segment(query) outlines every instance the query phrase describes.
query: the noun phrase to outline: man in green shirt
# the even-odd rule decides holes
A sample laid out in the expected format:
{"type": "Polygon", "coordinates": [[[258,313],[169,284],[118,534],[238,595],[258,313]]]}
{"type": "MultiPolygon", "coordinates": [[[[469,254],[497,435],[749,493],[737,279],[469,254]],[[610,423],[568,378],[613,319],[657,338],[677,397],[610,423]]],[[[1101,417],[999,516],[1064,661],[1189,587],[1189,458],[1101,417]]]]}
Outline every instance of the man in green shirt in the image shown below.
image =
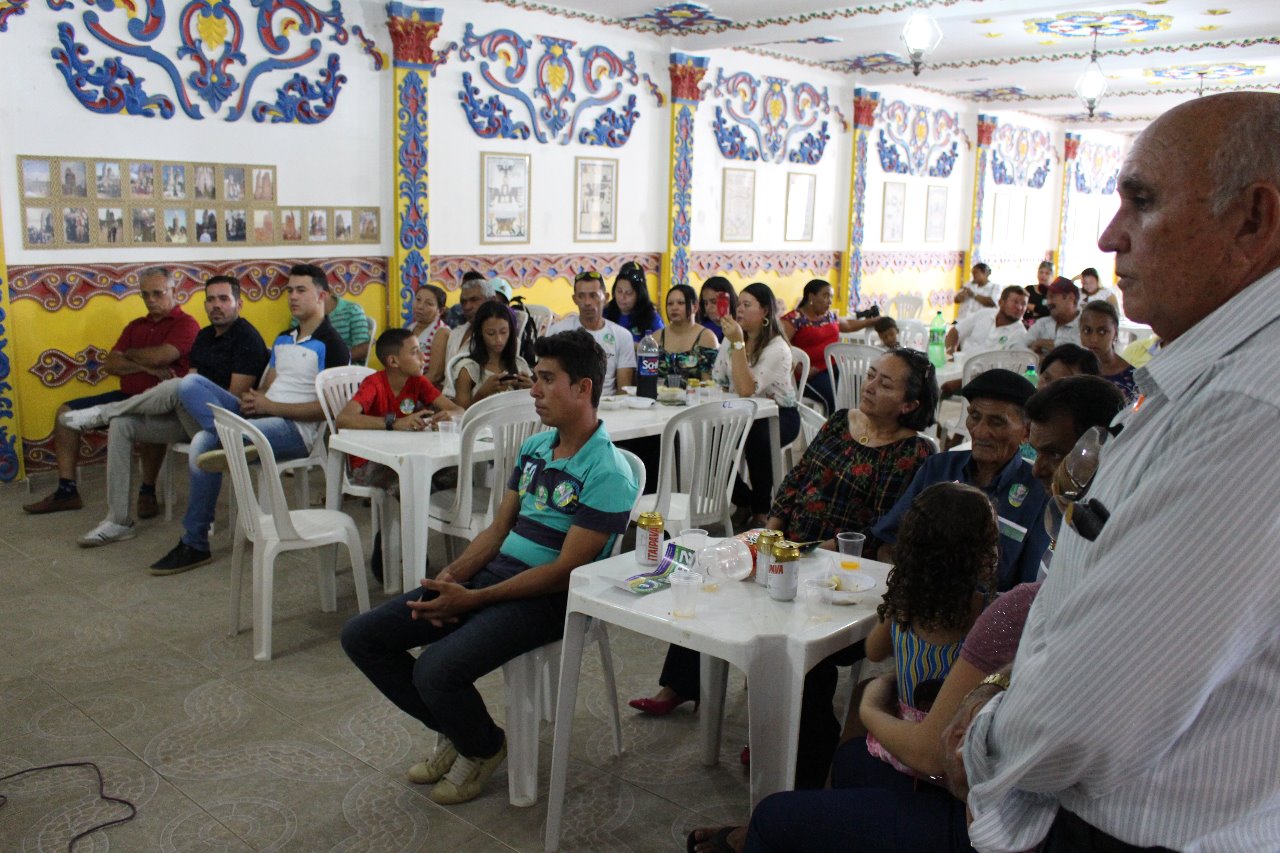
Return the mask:
{"type": "MultiPolygon", "coordinates": [[[[338,335],[348,347],[352,364],[365,364],[368,356],[371,338],[369,320],[362,307],[357,303],[339,296],[331,289],[326,296],[325,313],[338,335]]],[[[297,327],[297,321],[294,317],[290,322],[290,329],[297,327]]]]}

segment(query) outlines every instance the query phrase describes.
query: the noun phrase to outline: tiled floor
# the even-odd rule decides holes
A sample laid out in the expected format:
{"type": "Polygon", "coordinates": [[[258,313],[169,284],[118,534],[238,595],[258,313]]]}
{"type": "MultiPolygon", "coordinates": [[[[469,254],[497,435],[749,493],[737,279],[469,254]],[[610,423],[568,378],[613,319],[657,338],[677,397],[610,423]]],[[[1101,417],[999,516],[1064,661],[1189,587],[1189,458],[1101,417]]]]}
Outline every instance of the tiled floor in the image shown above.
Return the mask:
{"type": "MultiPolygon", "coordinates": [[[[75,760],[95,761],[106,778],[106,792],[135,802],[139,816],[128,824],[95,833],[77,846],[77,851],[368,850],[492,851],[541,849],[551,726],[543,726],[541,803],[525,810],[508,805],[506,769],[498,771],[484,797],[459,807],[440,808],[403,774],[432,745],[434,737],[383,699],[345,659],[337,639],[343,622],[356,611],[350,571],[339,574],[338,613],[320,613],[309,551],[281,558],[276,590],[274,660],[259,664],[251,659],[249,630],[227,637],[229,549],[224,508],[220,510],[215,563],[175,577],[152,578],[145,568],[178,541],[179,521],[142,521],[136,540],[84,551],[73,542],[104,515],[103,468],[82,471],[85,510],[40,517],[24,515],[19,505],[32,499],[23,485],[0,487],[0,767],[0,777],[36,765],[75,760]]],[[[742,821],[747,815],[748,781],[736,758],[747,733],[742,678],[732,676],[720,765],[704,769],[697,760],[696,717],[686,706],[667,719],[644,718],[625,708],[625,699],[653,691],[664,649],[653,641],[616,629],[610,631],[623,710],[624,754],[613,759],[599,662],[588,655],[576,717],[562,850],[675,851],[693,826],[742,821]]],[[[59,768],[0,783],[0,850],[65,850],[70,836],[126,811],[98,799],[92,770],[59,768]]],[[[479,685],[501,724],[502,675],[494,672],[479,685]]],[[[347,507],[367,531],[368,510],[349,500],[347,507]]],[[[443,565],[443,544],[435,538],[431,557],[443,565]]],[[[47,474],[35,487],[37,496],[50,488],[47,474]]],[[[248,582],[241,620],[248,625],[248,582]]]]}

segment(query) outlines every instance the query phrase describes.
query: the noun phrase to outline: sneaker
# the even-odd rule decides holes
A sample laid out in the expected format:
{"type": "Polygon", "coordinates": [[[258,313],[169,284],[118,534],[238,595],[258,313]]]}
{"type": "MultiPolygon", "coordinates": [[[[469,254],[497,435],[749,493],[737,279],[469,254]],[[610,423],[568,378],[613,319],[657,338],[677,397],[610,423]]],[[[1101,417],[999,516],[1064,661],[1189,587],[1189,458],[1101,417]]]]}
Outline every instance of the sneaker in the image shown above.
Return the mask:
{"type": "Polygon", "coordinates": [[[40,500],[23,506],[23,510],[30,514],[45,514],[80,509],[84,506],[82,499],[78,492],[64,493],[57,491],[40,500]]]}
{"type": "Polygon", "coordinates": [[[64,426],[80,432],[108,427],[108,419],[102,416],[102,406],[91,406],[83,409],[65,411],[59,417],[59,422],[64,426]]]}
{"type": "Polygon", "coordinates": [[[458,757],[457,750],[449,740],[443,737],[439,737],[437,745],[433,754],[423,761],[415,764],[408,771],[407,776],[410,782],[417,784],[433,784],[441,780],[449,771],[458,757]]]}
{"type": "Polygon", "coordinates": [[[163,576],[181,573],[212,561],[211,551],[194,548],[180,541],[171,551],[158,561],[150,566],[150,574],[158,576],[163,576]]]}
{"type": "Polygon", "coordinates": [[[137,499],[137,514],[139,518],[144,520],[154,518],[159,514],[160,506],[158,500],[157,495],[153,493],[142,493],[140,492],[137,499]]]}
{"type": "MultiPolygon", "coordinates": [[[[225,473],[229,471],[229,465],[226,451],[222,449],[216,449],[200,454],[197,458],[197,467],[203,471],[213,473],[225,473]]],[[[257,459],[257,448],[248,444],[244,449],[245,458],[251,463],[257,459]]]]}
{"type": "Polygon", "coordinates": [[[80,547],[86,548],[97,547],[117,542],[133,539],[136,535],[135,525],[131,521],[126,525],[121,525],[113,522],[108,519],[101,522],[94,528],[77,540],[80,547]]]}
{"type": "Polygon", "coordinates": [[[474,759],[459,755],[443,778],[433,787],[428,797],[439,805],[450,805],[463,803],[474,799],[481,794],[486,783],[507,755],[507,745],[504,737],[500,750],[493,756],[488,758],[474,759]]]}

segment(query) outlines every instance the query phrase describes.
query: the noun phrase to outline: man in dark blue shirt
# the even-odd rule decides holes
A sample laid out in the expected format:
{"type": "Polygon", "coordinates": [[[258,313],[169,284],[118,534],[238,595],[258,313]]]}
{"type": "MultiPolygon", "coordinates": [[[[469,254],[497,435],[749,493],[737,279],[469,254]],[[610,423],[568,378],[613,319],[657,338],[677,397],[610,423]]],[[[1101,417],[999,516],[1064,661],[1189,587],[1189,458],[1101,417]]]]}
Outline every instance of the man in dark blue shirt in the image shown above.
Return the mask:
{"type": "Polygon", "coordinates": [[[966,424],[972,443],[972,450],[935,454],[921,465],[909,487],[896,503],[871,529],[871,536],[880,546],[877,558],[890,563],[900,521],[916,496],[928,486],[941,482],[958,481],[978,487],[988,494],[998,514],[1000,528],[998,590],[1004,591],[1019,583],[1034,581],[1050,539],[1042,521],[1049,497],[1018,450],[1029,434],[1029,423],[1023,407],[1036,390],[1029,381],[1010,370],[996,369],[981,373],[960,391],[969,402],[966,424]]]}

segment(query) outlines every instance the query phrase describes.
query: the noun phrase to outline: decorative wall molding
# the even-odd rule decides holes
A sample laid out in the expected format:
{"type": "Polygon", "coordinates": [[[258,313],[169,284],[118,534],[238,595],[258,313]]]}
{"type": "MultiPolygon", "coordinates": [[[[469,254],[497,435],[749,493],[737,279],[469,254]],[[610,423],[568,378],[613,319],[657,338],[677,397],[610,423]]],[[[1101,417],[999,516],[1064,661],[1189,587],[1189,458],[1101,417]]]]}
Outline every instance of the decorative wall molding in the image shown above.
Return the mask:
{"type": "MultiPolygon", "coordinates": [[[[123,114],[170,119],[180,112],[195,121],[216,115],[233,122],[248,114],[257,122],[317,124],[331,116],[345,79],[337,52],[325,56],[320,34],[339,47],[348,43],[349,35],[339,0],[326,11],[305,0],[251,0],[256,25],[248,29],[230,0],[188,0],[175,15],[181,43],[172,59],[152,45],[169,20],[162,0],[118,4],[110,0],[86,3],[97,7],[128,35],[117,35],[93,8],[80,16],[85,32],[115,54],[98,61],[90,57],[89,44],[77,40],[76,28],[68,22],[58,23],[58,42],[51,54],[71,93],[90,111],[103,114],[123,114]],[[266,100],[252,101],[256,83],[283,71],[294,71],[266,100]],[[249,66],[243,48],[248,33],[269,56],[249,66]],[[161,84],[166,77],[173,93],[143,89],[143,80],[161,84]],[[124,55],[148,63],[142,75],[126,62],[124,55]],[[300,70],[315,63],[321,67],[313,80],[300,70]],[[188,74],[178,67],[185,62],[192,63],[188,74]]],[[[71,0],[48,0],[55,12],[74,9],[71,0]]],[[[367,52],[370,41],[361,33],[361,42],[367,52]]]]}
{"type": "Polygon", "coordinates": [[[56,348],[45,349],[37,358],[35,364],[28,368],[28,372],[36,376],[45,387],[56,388],[75,380],[95,386],[109,376],[105,371],[105,360],[109,351],[94,345],[90,345],[72,355],[56,348]]]}
{"type": "Polygon", "coordinates": [[[1087,140],[1081,140],[1076,158],[1073,185],[1076,191],[1086,194],[1097,192],[1103,195],[1110,195],[1116,192],[1118,174],[1122,159],[1121,149],[1117,146],[1104,145],[1087,140]]]}
{"type": "MultiPolygon", "coordinates": [[[[27,474],[56,470],[57,464],[52,433],[37,439],[23,438],[22,442],[25,469],[27,474]]],[[[77,466],[86,466],[106,463],[107,433],[103,431],[94,431],[83,434],[78,446],[77,466]]]]}
{"type": "MultiPolygon", "coordinates": [[[[186,303],[193,293],[202,291],[204,282],[213,275],[232,275],[241,282],[243,298],[249,301],[272,300],[282,298],[291,265],[302,263],[318,264],[329,275],[332,287],[337,293],[358,295],[371,285],[385,285],[387,274],[386,259],[373,257],[344,257],[336,258],[279,259],[242,261],[209,261],[180,264],[161,263],[172,271],[177,283],[178,302],[186,303]]],[[[35,300],[47,311],[82,310],[94,297],[110,297],[118,301],[138,294],[139,272],[157,263],[153,261],[144,263],[10,266],[10,301],[35,300]]]]}
{"type": "Polygon", "coordinates": [[[594,270],[610,280],[626,261],[636,261],[648,272],[657,274],[661,263],[661,255],[657,253],[622,253],[618,254],[584,253],[580,254],[517,255],[436,255],[431,258],[430,283],[451,292],[459,289],[463,274],[472,270],[488,277],[503,276],[515,289],[532,287],[539,278],[552,279],[562,278],[570,282],[581,271],[594,270]]]}
{"type": "Polygon", "coordinates": [[[588,145],[617,148],[626,144],[640,115],[634,91],[615,107],[609,106],[623,96],[624,84],[638,90],[641,82],[634,52],[628,52],[625,59],[601,44],[575,50],[576,41],[547,35],[536,35],[540,48],[529,94],[519,88],[530,68],[532,41],[509,29],[499,29],[477,36],[473,23],[467,23],[458,56],[462,62],[479,62],[479,81],[469,71],[463,73],[459,100],[472,130],[481,138],[532,139],[544,144],[554,141],[565,146],[573,141],[588,145]],[[478,84],[481,80],[497,92],[484,99],[478,84]],[[504,96],[524,107],[517,120],[504,96]],[[577,67],[573,61],[575,51],[581,60],[577,67]]]}
{"type": "Polygon", "coordinates": [[[3,246],[0,244],[0,482],[10,482],[18,478],[22,471],[22,461],[19,444],[20,439],[17,429],[17,401],[11,375],[11,362],[12,350],[8,329],[9,318],[7,312],[9,305],[6,296],[7,285],[3,246]]]}
{"type": "Polygon", "coordinates": [[[1032,35],[1066,38],[1076,38],[1132,36],[1145,32],[1169,30],[1174,18],[1169,15],[1150,14],[1135,10],[1119,10],[1104,12],[1065,12],[1050,18],[1035,18],[1024,20],[1025,31],[1032,35]]]}
{"type": "Polygon", "coordinates": [[[668,219],[662,281],[669,287],[689,283],[692,219],[691,215],[694,148],[695,115],[703,96],[703,90],[700,85],[708,66],[708,57],[689,55],[677,52],[670,54],[668,68],[672,94],[670,121],[672,129],[668,151],[668,162],[671,178],[668,187],[668,219]]]}
{"type": "Polygon", "coordinates": [[[822,115],[829,115],[832,110],[827,89],[820,90],[805,81],[790,85],[788,79],[769,76],[760,79],[742,70],[726,76],[719,68],[711,94],[723,99],[716,104],[713,131],[722,156],[728,159],[780,163],[785,162],[814,165],[820,162],[829,138],[825,119],[814,132],[804,133],[816,125],[822,115]]]}
{"type": "Polygon", "coordinates": [[[862,271],[865,276],[885,271],[897,273],[960,269],[964,260],[964,252],[959,250],[925,251],[876,251],[863,251],[862,258],[862,271]]]}
{"type": "Polygon", "coordinates": [[[958,157],[958,145],[961,140],[970,148],[969,139],[960,126],[957,112],[931,108],[899,100],[882,104],[877,115],[878,136],[877,150],[882,171],[891,174],[905,174],[943,178],[950,177],[958,157]]]}
{"type": "Polygon", "coordinates": [[[806,251],[789,252],[743,251],[693,251],[690,260],[691,271],[702,279],[715,275],[730,273],[746,276],[768,273],[784,276],[805,272],[811,273],[816,277],[826,276],[841,269],[841,257],[839,252],[806,251]]]}
{"type": "Polygon", "coordinates": [[[869,139],[880,103],[879,93],[858,87],[854,91],[853,150],[849,204],[850,215],[845,248],[845,265],[841,278],[844,288],[836,288],[837,295],[848,311],[856,308],[861,301],[862,245],[865,238],[865,200],[867,183],[869,139]]]}
{"type": "Polygon", "coordinates": [[[1056,155],[1050,134],[1046,131],[1009,124],[1002,124],[995,132],[992,145],[992,178],[997,185],[1029,187],[1035,189],[1043,188],[1051,170],[1051,158],[1056,155]]]}
{"type": "Polygon", "coordinates": [[[975,158],[975,172],[973,198],[971,213],[969,255],[970,263],[976,263],[983,260],[982,244],[984,237],[984,204],[989,154],[999,122],[997,117],[983,114],[978,114],[977,147],[975,158]]]}

